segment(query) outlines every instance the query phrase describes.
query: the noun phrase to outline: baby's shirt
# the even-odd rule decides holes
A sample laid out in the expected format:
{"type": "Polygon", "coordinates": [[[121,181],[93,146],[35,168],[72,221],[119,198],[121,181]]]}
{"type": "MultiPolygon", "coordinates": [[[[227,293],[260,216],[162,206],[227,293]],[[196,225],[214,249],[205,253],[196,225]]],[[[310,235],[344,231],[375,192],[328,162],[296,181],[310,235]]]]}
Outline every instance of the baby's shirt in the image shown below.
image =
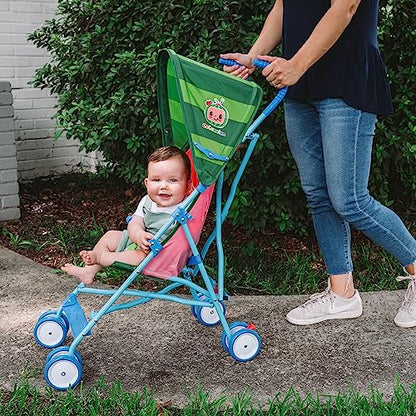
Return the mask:
{"type": "MultiPolygon", "coordinates": [[[[180,204],[178,204],[166,207],[160,207],[147,195],[142,198],[134,214],[142,218],[143,218],[145,226],[146,231],[147,231],[154,235],[166,222],[170,218],[172,213],[178,208],[180,204]]],[[[165,232],[165,233],[160,240],[163,241],[167,236],[171,230],[174,224],[165,232]]]]}

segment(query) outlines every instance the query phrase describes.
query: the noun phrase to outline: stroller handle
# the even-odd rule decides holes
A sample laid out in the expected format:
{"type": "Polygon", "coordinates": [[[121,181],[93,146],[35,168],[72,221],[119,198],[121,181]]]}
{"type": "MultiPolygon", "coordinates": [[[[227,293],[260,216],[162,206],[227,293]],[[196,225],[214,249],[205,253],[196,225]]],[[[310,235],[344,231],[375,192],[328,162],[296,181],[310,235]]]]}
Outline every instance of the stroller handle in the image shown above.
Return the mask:
{"type": "MultiPolygon", "coordinates": [[[[287,91],[287,87],[283,87],[283,88],[279,90],[276,96],[270,104],[264,109],[263,113],[265,117],[269,116],[274,110],[283,100],[285,96],[287,91]]],[[[218,63],[227,66],[234,66],[232,65],[243,66],[234,60],[219,58],[218,63]]],[[[252,63],[257,67],[263,69],[268,66],[270,62],[262,60],[256,59],[252,63]]]]}
{"type": "MultiPolygon", "coordinates": [[[[219,58],[218,63],[222,65],[228,66],[232,66],[236,65],[239,66],[243,66],[237,62],[238,61],[227,59],[219,58]]],[[[255,59],[252,64],[259,68],[264,69],[268,64],[269,66],[269,62],[263,60],[255,59]]]]}
{"type": "Polygon", "coordinates": [[[269,65],[270,63],[270,62],[258,59],[254,59],[252,64],[261,69],[263,69],[269,65]]]}

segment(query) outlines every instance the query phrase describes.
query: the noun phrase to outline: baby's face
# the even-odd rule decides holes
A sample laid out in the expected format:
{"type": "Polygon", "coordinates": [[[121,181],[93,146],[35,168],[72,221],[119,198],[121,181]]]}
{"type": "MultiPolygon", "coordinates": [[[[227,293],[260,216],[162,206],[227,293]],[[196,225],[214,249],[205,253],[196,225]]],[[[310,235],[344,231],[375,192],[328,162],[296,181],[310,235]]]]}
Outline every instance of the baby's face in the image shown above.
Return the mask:
{"type": "Polygon", "coordinates": [[[173,157],[164,161],[154,162],[149,162],[148,167],[148,176],[145,180],[145,185],[149,196],[159,207],[165,207],[178,204],[183,201],[187,193],[189,182],[187,179],[185,167],[180,157],[173,157]]]}

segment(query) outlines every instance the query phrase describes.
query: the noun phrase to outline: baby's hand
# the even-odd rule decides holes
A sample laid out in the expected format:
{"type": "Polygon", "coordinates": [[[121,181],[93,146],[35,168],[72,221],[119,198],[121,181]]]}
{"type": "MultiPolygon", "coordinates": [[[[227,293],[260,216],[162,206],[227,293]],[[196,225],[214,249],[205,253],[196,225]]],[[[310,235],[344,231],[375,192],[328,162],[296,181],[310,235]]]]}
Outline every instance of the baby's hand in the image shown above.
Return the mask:
{"type": "Polygon", "coordinates": [[[145,252],[149,252],[150,251],[149,244],[148,240],[153,239],[154,235],[148,232],[144,231],[140,233],[140,238],[138,242],[138,244],[139,248],[145,252]]]}

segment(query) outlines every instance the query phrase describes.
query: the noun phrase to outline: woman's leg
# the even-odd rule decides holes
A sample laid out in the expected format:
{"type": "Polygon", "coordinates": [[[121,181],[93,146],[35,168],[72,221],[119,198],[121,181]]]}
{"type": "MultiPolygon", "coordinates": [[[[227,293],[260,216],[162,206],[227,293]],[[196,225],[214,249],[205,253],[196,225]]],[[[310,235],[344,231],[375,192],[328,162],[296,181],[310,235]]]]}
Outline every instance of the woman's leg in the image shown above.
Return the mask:
{"type": "Polygon", "coordinates": [[[339,99],[322,100],[317,104],[320,114],[325,165],[326,181],[331,202],[338,215],[359,230],[365,233],[370,239],[389,252],[399,261],[402,266],[408,266],[414,263],[416,259],[416,242],[397,215],[370,196],[368,189],[368,182],[370,170],[372,143],[376,119],[375,115],[351,108],[339,99]]]}
{"type": "Polygon", "coordinates": [[[416,326],[416,310],[415,281],[413,265],[416,260],[416,241],[409,232],[401,220],[395,213],[372,198],[368,190],[372,145],[376,119],[375,115],[351,108],[339,99],[326,99],[315,103],[320,115],[327,187],[331,203],[339,216],[365,234],[373,241],[393,255],[407,271],[411,280],[404,304],[395,321],[399,326],[416,326]]]}
{"type": "Polygon", "coordinates": [[[311,209],[316,234],[331,282],[329,289],[319,296],[290,312],[286,317],[290,322],[298,324],[308,324],[324,320],[359,316],[362,312],[361,301],[358,294],[354,289],[351,276],[352,264],[350,249],[350,231],[349,224],[339,216],[333,207],[329,197],[326,183],[325,164],[320,125],[320,116],[315,106],[309,103],[292,100],[285,100],[285,111],[286,131],[291,151],[297,164],[302,185],[308,204],[311,209]],[[351,298],[346,301],[343,297],[351,298]]]}
{"type": "Polygon", "coordinates": [[[329,275],[345,275],[351,272],[353,268],[350,249],[351,234],[349,224],[338,215],[329,198],[326,182],[325,163],[322,142],[319,113],[313,105],[292,100],[286,100],[285,107],[286,133],[291,151],[297,165],[303,190],[312,213],[313,223],[327,270],[329,275]]]}

